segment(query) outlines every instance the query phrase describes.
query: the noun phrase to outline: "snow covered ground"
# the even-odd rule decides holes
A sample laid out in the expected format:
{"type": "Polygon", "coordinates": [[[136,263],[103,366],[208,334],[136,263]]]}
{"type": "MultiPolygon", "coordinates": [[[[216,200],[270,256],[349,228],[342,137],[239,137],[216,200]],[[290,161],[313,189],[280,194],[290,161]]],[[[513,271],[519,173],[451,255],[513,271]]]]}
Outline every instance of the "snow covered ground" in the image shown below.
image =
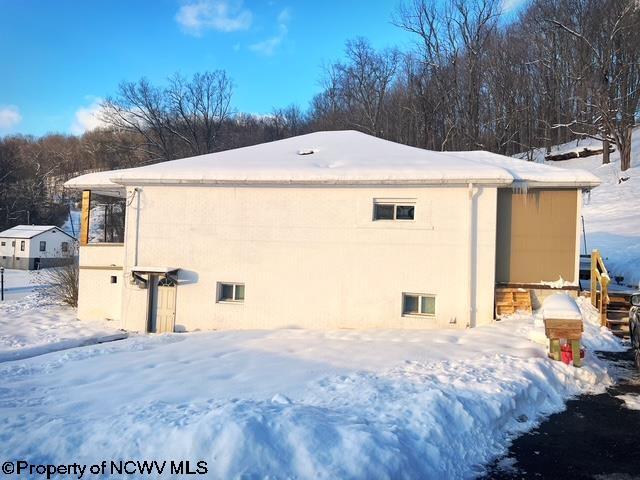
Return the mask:
{"type": "Polygon", "coordinates": [[[55,304],[47,293],[48,286],[45,278],[40,272],[7,269],[5,273],[5,301],[0,304],[0,363],[39,355],[50,352],[119,338],[125,335],[109,322],[80,322],[75,317],[75,309],[55,304]]]}
{"type": "MultiPolygon", "coordinates": [[[[585,344],[588,350],[584,369],[578,369],[547,359],[541,315],[516,316],[491,326],[457,331],[322,331],[294,330],[217,332],[133,336],[125,340],[64,350],[17,360],[0,359],[0,458],[42,463],[97,463],[103,460],[187,460],[207,462],[208,478],[461,478],[481,475],[484,464],[504,452],[512,437],[533,427],[543,416],[562,409],[567,397],[588,391],[600,391],[612,381],[603,364],[592,355],[593,349],[621,349],[617,339],[599,328],[596,311],[585,301],[579,302],[586,319],[585,344]]],[[[28,296],[14,304],[26,302],[27,308],[12,311],[21,324],[35,331],[43,321],[61,322],[61,332],[72,322],[73,311],[60,307],[34,307],[28,296]]],[[[3,342],[16,344],[23,348],[42,341],[42,335],[29,333],[20,341],[20,330],[12,327],[2,311],[3,342]]],[[[79,338],[83,325],[70,334],[79,338]]]]}
{"type": "MultiPolygon", "coordinates": [[[[587,246],[587,251],[597,248],[602,253],[611,276],[617,275],[625,277],[622,283],[638,288],[640,283],[640,127],[634,130],[632,138],[632,168],[624,172],[620,172],[619,152],[611,153],[611,164],[602,165],[602,155],[559,161],[546,162],[547,164],[564,168],[580,168],[588,170],[600,178],[602,184],[593,190],[585,199],[586,203],[583,207],[587,246]],[[628,180],[619,182],[620,177],[628,180]]],[[[563,152],[586,146],[601,146],[601,142],[590,139],[566,143],[553,148],[552,152],[563,152]]],[[[535,161],[544,161],[544,149],[534,151],[535,161]]]]}
{"type": "Polygon", "coordinates": [[[616,397],[626,402],[624,404],[626,408],[633,410],[640,410],[640,396],[633,394],[625,394],[616,397]]]}

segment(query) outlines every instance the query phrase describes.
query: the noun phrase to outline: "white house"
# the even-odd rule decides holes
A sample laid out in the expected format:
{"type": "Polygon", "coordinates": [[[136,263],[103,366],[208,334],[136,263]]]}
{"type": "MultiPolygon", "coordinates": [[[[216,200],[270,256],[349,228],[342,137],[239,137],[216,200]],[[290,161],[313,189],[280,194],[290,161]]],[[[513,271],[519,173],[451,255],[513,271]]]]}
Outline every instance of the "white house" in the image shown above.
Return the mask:
{"type": "Polygon", "coordinates": [[[18,225],[0,233],[0,266],[7,268],[29,270],[64,265],[72,262],[77,252],[77,240],[56,226],[28,225],[18,225]]]}
{"type": "Polygon", "coordinates": [[[540,289],[562,277],[567,287],[577,289],[579,261],[579,218],[583,191],[596,186],[599,180],[589,172],[551,167],[484,152],[434,152],[397,144],[353,131],[315,133],[259,145],[131,169],[88,174],[68,181],[66,187],[83,190],[83,215],[80,254],[80,286],[78,315],[80,319],[108,318],[121,321],[125,329],[143,331],[296,327],[315,328],[462,328],[489,323],[494,319],[494,295],[497,285],[540,289]],[[99,195],[121,198],[127,209],[122,243],[89,243],[91,209],[99,195]]]}

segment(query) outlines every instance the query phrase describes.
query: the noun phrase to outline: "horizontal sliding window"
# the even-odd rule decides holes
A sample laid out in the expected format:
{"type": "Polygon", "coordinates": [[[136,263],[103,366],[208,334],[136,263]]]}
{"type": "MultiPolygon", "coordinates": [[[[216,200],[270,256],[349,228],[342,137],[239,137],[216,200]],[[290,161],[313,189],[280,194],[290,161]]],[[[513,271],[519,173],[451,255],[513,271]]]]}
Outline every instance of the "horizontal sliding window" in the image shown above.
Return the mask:
{"type": "Polygon", "coordinates": [[[375,200],[374,205],[373,220],[414,220],[415,216],[415,202],[398,202],[382,200],[375,200]]]}
{"type": "Polygon", "coordinates": [[[435,315],[435,296],[427,294],[419,294],[403,293],[403,315],[435,315]]]}
{"type": "Polygon", "coordinates": [[[218,283],[218,302],[243,302],[244,300],[245,288],[244,284],[236,283],[218,283]]]}

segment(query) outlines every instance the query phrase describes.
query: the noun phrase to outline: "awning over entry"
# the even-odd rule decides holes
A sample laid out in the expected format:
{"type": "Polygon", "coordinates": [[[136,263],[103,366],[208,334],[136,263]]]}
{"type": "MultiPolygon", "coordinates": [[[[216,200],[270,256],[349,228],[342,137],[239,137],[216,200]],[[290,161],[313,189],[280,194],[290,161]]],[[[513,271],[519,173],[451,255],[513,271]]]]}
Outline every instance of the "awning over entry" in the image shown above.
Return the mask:
{"type": "Polygon", "coordinates": [[[175,267],[157,266],[146,267],[144,266],[137,266],[131,268],[131,274],[133,281],[137,284],[139,288],[147,288],[152,275],[157,275],[164,279],[162,282],[170,281],[171,285],[175,285],[177,281],[177,273],[179,269],[175,267]]]}
{"type": "Polygon", "coordinates": [[[165,275],[175,273],[180,269],[175,267],[159,266],[152,266],[148,267],[142,266],[131,267],[131,273],[146,274],[163,274],[165,275]]]}

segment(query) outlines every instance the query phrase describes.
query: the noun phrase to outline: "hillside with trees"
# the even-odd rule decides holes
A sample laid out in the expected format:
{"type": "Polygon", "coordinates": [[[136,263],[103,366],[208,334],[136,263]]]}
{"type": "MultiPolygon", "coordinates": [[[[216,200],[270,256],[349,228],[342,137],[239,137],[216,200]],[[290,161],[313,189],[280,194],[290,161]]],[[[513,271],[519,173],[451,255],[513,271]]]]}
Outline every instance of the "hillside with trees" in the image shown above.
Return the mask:
{"type": "Polygon", "coordinates": [[[376,50],[365,37],[346,41],[344,56],[319,71],[321,88],[306,110],[296,105],[274,109],[270,114],[259,116],[237,112],[233,106],[233,79],[224,71],[201,72],[189,78],[176,73],[160,85],[145,79],[124,82],[102,104],[101,119],[105,127],[77,136],[53,134],[38,138],[16,135],[0,138],[0,230],[21,223],[61,223],[68,212],[69,199],[60,186],[66,179],[85,172],[137,166],[265,142],[319,130],[354,129],[397,142],[433,150],[487,150],[507,155],[533,151],[585,137],[602,140],[605,147],[614,146],[620,153],[622,171],[631,166],[631,131],[637,119],[640,87],[640,8],[635,0],[532,0],[516,16],[503,13],[500,0],[455,0],[451,2],[404,0],[390,14],[390,20],[416,40],[408,51],[391,46],[376,50]]]}

